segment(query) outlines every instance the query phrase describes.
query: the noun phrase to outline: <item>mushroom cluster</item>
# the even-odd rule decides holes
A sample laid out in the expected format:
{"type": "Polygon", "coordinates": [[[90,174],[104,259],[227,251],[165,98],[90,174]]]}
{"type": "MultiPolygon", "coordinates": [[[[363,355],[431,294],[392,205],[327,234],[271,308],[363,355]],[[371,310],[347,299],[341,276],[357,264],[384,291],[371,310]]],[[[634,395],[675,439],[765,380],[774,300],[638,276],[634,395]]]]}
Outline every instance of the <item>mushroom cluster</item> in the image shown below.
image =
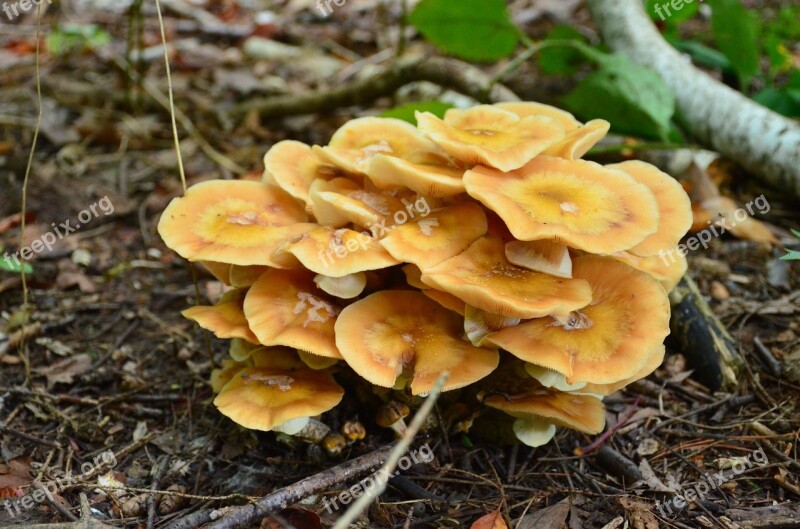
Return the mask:
{"type": "Polygon", "coordinates": [[[368,384],[421,396],[431,391],[442,372],[449,372],[443,391],[471,387],[474,405],[503,411],[514,418],[513,429],[520,441],[536,447],[552,439],[556,425],[596,434],[605,426],[602,397],[654,371],[663,359],[670,309],[667,295],[687,269],[685,259],[669,262],[658,257],[673,250],[691,225],[691,204],[677,181],[649,164],[633,161],[604,166],[580,158],[610,130],[603,119],[580,124],[569,112],[527,101],[449,110],[442,120],[430,113],[417,113],[418,127],[392,118],[365,117],[351,120],[335,133],[327,146],[309,146],[296,141],[279,141],[266,154],[263,181],[207,181],[195,185],[165,208],[157,229],[168,246],[188,260],[202,262],[212,274],[231,288],[217,305],[193,307],[182,313],[219,337],[232,339],[229,359],[212,376],[216,407],[232,420],[250,429],[298,432],[311,417],[336,407],[345,392],[333,376],[347,366],[368,384]]]}

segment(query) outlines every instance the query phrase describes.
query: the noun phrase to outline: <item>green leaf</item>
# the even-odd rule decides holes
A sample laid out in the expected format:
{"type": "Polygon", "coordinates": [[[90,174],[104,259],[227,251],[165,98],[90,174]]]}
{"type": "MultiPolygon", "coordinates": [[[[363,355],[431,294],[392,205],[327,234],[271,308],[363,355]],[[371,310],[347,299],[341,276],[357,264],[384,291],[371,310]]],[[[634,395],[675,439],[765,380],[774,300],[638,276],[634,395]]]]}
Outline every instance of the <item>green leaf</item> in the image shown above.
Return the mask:
{"type": "MultiPolygon", "coordinates": [[[[0,255],[0,271],[4,271],[18,274],[22,271],[26,274],[33,274],[33,267],[21,260],[18,262],[10,256],[6,257],[4,255],[0,255]]],[[[3,248],[0,247],[0,254],[3,254],[3,248]]]]}
{"type": "Polygon", "coordinates": [[[800,260],[800,251],[790,250],[789,249],[788,253],[780,258],[782,260],[800,260]]]}
{"type": "Polygon", "coordinates": [[[692,18],[698,13],[700,2],[696,1],[676,0],[674,4],[665,0],[645,0],[645,7],[652,20],[658,22],[662,22],[669,26],[683,22],[692,18]],[[676,5],[680,9],[675,9],[676,5]]]}
{"type": "Polygon", "coordinates": [[[510,18],[504,0],[421,0],[407,20],[429,41],[446,52],[466,60],[475,61],[494,61],[508,56],[516,49],[519,38],[518,30],[510,18]]]}
{"type": "MultiPolygon", "coordinates": [[[[539,54],[539,63],[543,72],[547,74],[559,74],[570,75],[576,73],[579,69],[581,65],[585,63],[585,57],[581,52],[569,46],[560,46],[549,46],[542,48],[539,54]]],[[[541,42],[547,43],[549,41],[573,41],[582,43],[586,41],[585,37],[578,31],[571,27],[562,25],[554,27],[541,42]]]]}
{"type": "Polygon", "coordinates": [[[794,236],[800,239],[800,231],[794,229],[790,229],[790,230],[794,236]]]}
{"type": "Polygon", "coordinates": [[[600,69],[583,79],[575,89],[563,99],[567,107],[585,120],[600,118],[610,121],[614,130],[620,133],[658,139],[666,141],[670,137],[671,125],[670,121],[675,111],[675,100],[674,95],[658,74],[648,68],[634,64],[623,55],[600,55],[600,69]]]}
{"type": "Polygon", "coordinates": [[[97,49],[110,43],[111,39],[110,35],[103,29],[98,26],[91,24],[84,25],[66,24],[65,25],[52,31],[46,38],[45,43],[49,52],[54,55],[64,55],[74,51],[82,51],[86,49],[92,50],[97,49]]]}
{"type": "Polygon", "coordinates": [[[781,88],[767,87],[753,96],[753,100],[766,107],[778,113],[788,117],[800,117],[800,89],[789,88],[785,87],[781,88]]]}
{"type": "Polygon", "coordinates": [[[696,64],[703,66],[721,70],[734,71],[732,64],[724,54],[697,41],[686,40],[668,39],[673,46],[680,51],[689,55],[696,64]]]}
{"type": "Polygon", "coordinates": [[[453,105],[439,101],[430,101],[426,102],[417,102],[409,103],[389,109],[380,114],[381,117],[386,117],[400,119],[416,125],[415,111],[426,112],[430,112],[438,117],[442,118],[447,110],[454,107],[453,105]]]}
{"type": "Polygon", "coordinates": [[[746,87],[754,75],[759,72],[759,45],[758,38],[760,30],[760,24],[755,14],[745,9],[739,0],[709,0],[712,10],[712,29],[717,46],[730,61],[742,84],[746,87]]]}

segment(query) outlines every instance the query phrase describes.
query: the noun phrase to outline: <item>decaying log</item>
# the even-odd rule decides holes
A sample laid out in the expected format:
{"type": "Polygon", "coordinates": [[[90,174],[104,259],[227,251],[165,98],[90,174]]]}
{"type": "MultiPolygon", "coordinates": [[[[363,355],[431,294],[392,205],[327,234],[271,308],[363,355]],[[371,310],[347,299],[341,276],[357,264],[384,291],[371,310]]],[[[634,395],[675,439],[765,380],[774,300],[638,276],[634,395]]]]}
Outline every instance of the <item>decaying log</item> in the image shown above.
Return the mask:
{"type": "Polygon", "coordinates": [[[587,0],[595,23],[611,50],[628,55],[633,61],[651,68],[659,74],[676,95],[679,118],[695,138],[743,166],[766,182],[781,190],[800,196],[800,125],[795,121],[780,115],[758,104],[693,67],[689,61],[662,38],[657,29],[647,15],[640,0],[587,0]]]}
{"type": "Polygon", "coordinates": [[[687,358],[689,365],[695,370],[694,377],[713,391],[723,388],[730,390],[734,389],[738,383],[738,373],[742,365],[742,360],[736,347],[736,343],[711,309],[695,283],[689,276],[685,276],[670,294],[672,313],[670,324],[671,333],[668,341],[687,358]]]}

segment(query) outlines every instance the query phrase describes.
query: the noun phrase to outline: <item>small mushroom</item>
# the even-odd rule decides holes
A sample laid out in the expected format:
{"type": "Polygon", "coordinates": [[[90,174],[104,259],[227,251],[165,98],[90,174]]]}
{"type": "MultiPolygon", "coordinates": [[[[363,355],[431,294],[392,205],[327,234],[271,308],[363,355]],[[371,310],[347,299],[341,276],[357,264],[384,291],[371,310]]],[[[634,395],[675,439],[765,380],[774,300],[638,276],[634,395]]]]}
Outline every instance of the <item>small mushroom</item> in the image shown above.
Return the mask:
{"type": "Polygon", "coordinates": [[[451,109],[447,111],[443,120],[428,112],[416,112],[418,127],[451,156],[468,164],[482,164],[504,171],[510,171],[520,168],[547,148],[564,138],[564,127],[558,120],[545,116],[534,116],[522,118],[511,112],[492,106],[483,105],[465,109],[451,109]]]}
{"type": "Polygon", "coordinates": [[[460,254],[479,238],[486,234],[488,228],[486,218],[480,205],[468,201],[434,211],[428,215],[395,227],[389,234],[378,242],[397,260],[414,264],[424,272],[428,269],[448,259],[460,254]]]}
{"type": "Polygon", "coordinates": [[[513,428],[519,440],[530,446],[540,446],[548,442],[555,433],[551,426],[562,426],[589,434],[601,433],[605,425],[605,411],[602,401],[593,396],[568,393],[542,387],[524,392],[510,395],[491,394],[482,401],[485,405],[502,411],[516,418],[513,428]]]}
{"type": "Polygon", "coordinates": [[[329,455],[334,456],[340,455],[345,448],[346,448],[347,444],[345,437],[339,433],[333,432],[325,436],[321,443],[323,448],[329,455]]]}
{"type": "Polygon", "coordinates": [[[565,132],[569,132],[580,128],[582,124],[570,113],[556,107],[536,102],[520,101],[522,102],[504,102],[498,103],[492,106],[500,109],[512,112],[521,118],[543,116],[552,118],[558,121],[563,125],[565,132]]]}
{"type": "Polygon", "coordinates": [[[338,175],[335,167],[323,163],[312,151],[311,147],[301,142],[290,140],[285,140],[277,143],[270,148],[264,158],[265,172],[265,182],[273,182],[294,197],[308,203],[311,184],[318,179],[328,180],[338,175]]]}
{"type": "Polygon", "coordinates": [[[306,351],[327,358],[342,359],[335,345],[334,324],[340,309],[327,295],[320,292],[313,281],[313,273],[303,270],[285,270],[271,269],[264,273],[248,291],[244,301],[244,313],[251,329],[261,344],[268,345],[281,345],[306,351]]]}
{"type": "Polygon", "coordinates": [[[451,164],[416,163],[398,157],[379,154],[372,157],[366,167],[366,172],[370,180],[378,187],[384,189],[400,186],[408,188],[423,196],[434,197],[452,197],[465,192],[462,180],[465,169],[451,164]]]}
{"type": "Polygon", "coordinates": [[[526,269],[512,264],[506,259],[502,239],[486,236],[476,241],[465,252],[423,272],[421,279],[427,285],[452,294],[472,306],[493,314],[516,318],[537,318],[556,313],[565,314],[586,306],[592,301],[590,286],[585,280],[560,278],[526,269]]]}
{"type": "Polygon", "coordinates": [[[431,391],[442,372],[449,371],[450,375],[444,386],[445,391],[459,388],[481,379],[493,371],[498,364],[499,356],[495,349],[476,347],[461,338],[463,334],[463,319],[416,291],[387,290],[372,294],[344,308],[336,321],[336,345],[347,363],[355,372],[372,384],[386,388],[409,386],[413,394],[418,395],[431,391]]]}
{"type": "Polygon", "coordinates": [[[302,236],[289,242],[282,250],[295,256],[305,268],[319,274],[331,277],[340,277],[370,270],[378,270],[396,265],[401,262],[396,259],[375,239],[368,234],[344,228],[336,229],[324,225],[309,231],[302,236]]]}
{"type": "Polygon", "coordinates": [[[645,257],[640,257],[629,252],[618,252],[611,256],[624,262],[630,266],[646,273],[658,280],[667,292],[671,292],[688,270],[688,262],[685,256],[677,247],[660,255],[645,257]]]}
{"type": "Polygon", "coordinates": [[[529,363],[525,363],[524,367],[527,374],[534,378],[544,387],[566,392],[572,392],[580,390],[587,386],[587,382],[576,382],[571,384],[567,382],[566,377],[561,373],[544,367],[529,363]]]}
{"type": "Polygon", "coordinates": [[[527,269],[552,275],[557,277],[572,278],[572,263],[568,247],[556,241],[551,240],[519,241],[514,240],[505,243],[505,255],[509,262],[527,269]]]}
{"type": "Polygon", "coordinates": [[[328,226],[339,227],[352,223],[364,227],[383,224],[392,225],[395,213],[404,209],[404,203],[399,199],[386,193],[366,191],[349,180],[344,178],[337,178],[330,181],[318,180],[312,184],[310,193],[311,211],[314,216],[320,223],[328,226]]]}
{"type": "Polygon", "coordinates": [[[270,258],[272,251],[289,237],[308,230],[312,225],[306,223],[307,217],[303,207],[294,198],[278,187],[251,181],[212,180],[193,185],[184,196],[173,199],[162,214],[158,227],[159,233],[167,245],[183,257],[193,261],[211,261],[245,266],[250,265],[261,265],[274,266],[270,258]]]}
{"type": "Polygon", "coordinates": [[[512,327],[520,323],[521,319],[489,313],[466,304],[464,315],[464,330],[467,337],[474,346],[483,346],[485,337],[489,334],[505,328],[512,327]]]}
{"type": "Polygon", "coordinates": [[[224,294],[219,302],[212,306],[195,306],[180,312],[183,316],[194,321],[203,328],[212,332],[219,338],[240,338],[252,343],[259,343],[249,326],[243,310],[243,305],[246,291],[241,289],[235,289],[224,294]]]}
{"type": "Polygon", "coordinates": [[[342,425],[341,430],[342,435],[348,440],[352,442],[354,441],[363,440],[366,436],[366,430],[364,426],[361,422],[357,421],[347,421],[342,425]]]}
{"type": "Polygon", "coordinates": [[[406,404],[393,400],[382,405],[378,410],[376,417],[376,425],[386,428],[390,428],[396,433],[398,437],[402,437],[405,433],[407,429],[404,419],[410,412],[409,408],[406,404]]]}
{"type": "Polygon", "coordinates": [[[339,277],[334,277],[318,274],[314,277],[314,281],[321,290],[335,297],[343,299],[351,299],[360,295],[366,287],[367,281],[366,275],[363,271],[339,277]]]}
{"type": "Polygon", "coordinates": [[[660,216],[656,198],[647,186],[637,183],[630,175],[618,170],[604,168],[598,164],[581,160],[572,161],[546,156],[539,156],[520,169],[506,173],[480,166],[465,173],[464,182],[468,193],[500,216],[516,239],[526,241],[545,239],[555,239],[571,247],[597,254],[608,254],[632,248],[657,230],[660,216]]]}
{"type": "Polygon", "coordinates": [[[333,408],[341,401],[344,391],[327,372],[312,370],[304,366],[295,368],[263,367],[257,365],[244,368],[225,385],[215,399],[214,403],[221,413],[244,427],[255,430],[270,431],[280,427],[282,431],[298,432],[303,428],[309,417],[318,415],[333,408]]]}
{"type": "Polygon", "coordinates": [[[547,149],[542,153],[545,155],[559,157],[568,160],[575,160],[579,159],[588,152],[600,141],[606,136],[610,129],[611,124],[607,121],[600,119],[596,119],[586,123],[577,129],[567,132],[565,138],[547,149]]]}
{"type": "Polygon", "coordinates": [[[504,349],[524,361],[551,369],[564,375],[569,385],[579,381],[598,384],[609,384],[631,377],[645,366],[652,354],[663,349],[664,338],[669,334],[670,304],[664,289],[651,277],[617,260],[607,257],[584,255],[573,260],[573,276],[587,281],[591,287],[591,303],[565,316],[549,316],[530,320],[488,335],[486,341],[504,349]]]}

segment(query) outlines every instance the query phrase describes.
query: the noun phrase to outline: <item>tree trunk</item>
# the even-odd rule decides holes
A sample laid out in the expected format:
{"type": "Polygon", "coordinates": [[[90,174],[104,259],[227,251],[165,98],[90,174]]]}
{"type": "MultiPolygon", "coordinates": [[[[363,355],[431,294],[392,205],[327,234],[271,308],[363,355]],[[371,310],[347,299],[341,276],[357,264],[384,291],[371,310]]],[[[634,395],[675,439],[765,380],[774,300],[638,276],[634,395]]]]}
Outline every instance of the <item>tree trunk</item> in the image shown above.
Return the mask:
{"type": "Polygon", "coordinates": [[[693,67],[690,62],[663,39],[644,10],[641,0],[587,0],[594,20],[606,43],[614,50],[628,55],[632,60],[655,70],[676,94],[679,117],[690,133],[700,141],[735,161],[771,185],[800,197],[800,125],[795,121],[782,116],[758,104],[693,67]]]}

